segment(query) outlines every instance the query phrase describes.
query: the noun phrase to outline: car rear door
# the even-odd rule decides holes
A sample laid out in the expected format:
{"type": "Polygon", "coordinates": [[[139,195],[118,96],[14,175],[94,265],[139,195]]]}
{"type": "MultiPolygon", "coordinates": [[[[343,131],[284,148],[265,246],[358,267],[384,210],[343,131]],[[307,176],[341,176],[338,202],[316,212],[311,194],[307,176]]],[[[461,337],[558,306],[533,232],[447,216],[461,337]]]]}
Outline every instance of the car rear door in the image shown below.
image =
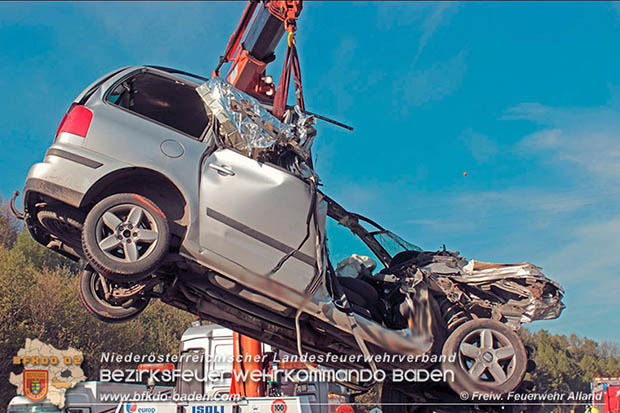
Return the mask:
{"type": "Polygon", "coordinates": [[[274,266],[288,253],[298,247],[306,235],[307,228],[306,221],[311,202],[311,187],[303,180],[276,166],[259,162],[231,149],[223,148],[215,151],[203,162],[200,192],[201,206],[200,242],[201,246],[253,272],[293,286],[301,291],[310,281],[314,273],[315,255],[315,236],[314,225],[310,225],[310,235],[302,247],[274,274],[269,274],[274,266]]]}

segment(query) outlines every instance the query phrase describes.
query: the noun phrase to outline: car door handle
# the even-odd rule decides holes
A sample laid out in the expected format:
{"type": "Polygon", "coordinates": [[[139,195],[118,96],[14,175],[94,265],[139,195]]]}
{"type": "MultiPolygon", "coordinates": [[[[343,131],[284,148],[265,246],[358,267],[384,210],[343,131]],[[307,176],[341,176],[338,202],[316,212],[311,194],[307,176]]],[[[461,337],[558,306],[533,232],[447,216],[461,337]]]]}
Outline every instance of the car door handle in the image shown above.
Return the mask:
{"type": "Polygon", "coordinates": [[[234,176],[235,172],[229,167],[231,166],[223,165],[210,164],[209,167],[214,170],[219,174],[225,176],[234,176]]]}

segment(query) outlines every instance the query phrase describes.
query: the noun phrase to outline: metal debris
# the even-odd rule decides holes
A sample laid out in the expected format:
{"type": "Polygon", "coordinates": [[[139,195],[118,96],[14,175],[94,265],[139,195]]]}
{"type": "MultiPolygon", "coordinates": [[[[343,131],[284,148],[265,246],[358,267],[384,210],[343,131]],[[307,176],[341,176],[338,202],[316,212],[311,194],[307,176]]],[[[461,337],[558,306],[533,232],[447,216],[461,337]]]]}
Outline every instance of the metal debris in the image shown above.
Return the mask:
{"type": "Polygon", "coordinates": [[[196,90],[205,103],[207,108],[218,121],[220,125],[219,133],[224,137],[225,144],[251,157],[257,157],[261,150],[274,148],[278,145],[288,146],[305,160],[309,160],[311,147],[316,133],[313,126],[316,122],[314,116],[307,116],[297,107],[285,116],[285,122],[281,122],[274,116],[255,98],[237,89],[230,84],[219,78],[214,78],[199,86],[196,90]]]}
{"type": "Polygon", "coordinates": [[[463,308],[480,316],[503,320],[514,328],[519,328],[520,324],[536,320],[558,318],[565,306],[562,302],[564,291],[560,285],[544,276],[539,267],[529,263],[507,264],[497,264],[472,260],[468,262],[457,253],[443,252],[439,255],[433,255],[432,262],[420,267],[430,273],[434,285],[446,295],[447,299],[463,308]]]}

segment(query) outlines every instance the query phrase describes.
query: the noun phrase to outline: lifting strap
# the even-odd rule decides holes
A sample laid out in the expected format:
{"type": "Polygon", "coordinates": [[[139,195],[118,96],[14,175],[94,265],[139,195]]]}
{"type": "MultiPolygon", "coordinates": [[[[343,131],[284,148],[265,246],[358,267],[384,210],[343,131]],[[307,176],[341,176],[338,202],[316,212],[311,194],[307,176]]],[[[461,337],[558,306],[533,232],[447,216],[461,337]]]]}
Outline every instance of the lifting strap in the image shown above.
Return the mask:
{"type": "Polygon", "coordinates": [[[285,112],[291,73],[292,71],[297,103],[301,110],[305,110],[302,87],[301,74],[298,55],[296,48],[294,28],[289,26],[288,43],[286,57],[274,99],[273,114],[281,120],[285,112]]]}

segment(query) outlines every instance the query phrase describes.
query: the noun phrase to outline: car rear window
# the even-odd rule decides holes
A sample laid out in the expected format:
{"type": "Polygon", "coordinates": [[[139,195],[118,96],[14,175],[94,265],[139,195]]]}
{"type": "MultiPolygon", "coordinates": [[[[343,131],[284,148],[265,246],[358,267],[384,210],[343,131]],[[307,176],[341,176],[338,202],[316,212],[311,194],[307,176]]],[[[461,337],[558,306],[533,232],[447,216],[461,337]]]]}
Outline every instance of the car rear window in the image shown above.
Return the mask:
{"type": "Polygon", "coordinates": [[[107,101],[182,132],[195,138],[199,138],[207,127],[209,120],[202,100],[194,88],[178,81],[147,72],[142,72],[124,81],[115,87],[107,96],[107,101]]]}

